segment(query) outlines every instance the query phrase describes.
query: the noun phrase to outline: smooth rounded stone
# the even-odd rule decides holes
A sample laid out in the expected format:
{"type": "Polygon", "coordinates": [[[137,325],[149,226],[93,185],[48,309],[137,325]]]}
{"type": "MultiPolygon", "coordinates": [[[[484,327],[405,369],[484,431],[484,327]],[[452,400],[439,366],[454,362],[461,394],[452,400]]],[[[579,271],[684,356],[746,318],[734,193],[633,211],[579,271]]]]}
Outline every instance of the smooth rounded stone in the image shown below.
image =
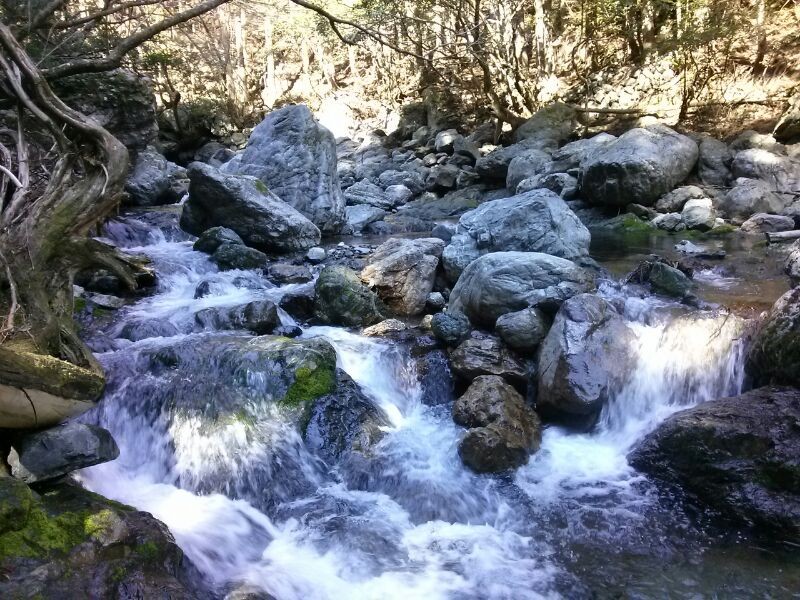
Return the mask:
{"type": "Polygon", "coordinates": [[[409,327],[403,322],[396,319],[388,319],[368,327],[362,331],[362,335],[369,337],[383,337],[404,331],[409,327]]]}
{"type": "Polygon", "coordinates": [[[471,381],[480,375],[497,375],[511,383],[524,387],[527,383],[532,370],[532,365],[526,363],[507,349],[497,337],[483,335],[481,336],[468,338],[452,351],[450,355],[452,369],[458,376],[467,381],[471,381]]]}
{"type": "Polygon", "coordinates": [[[746,369],[748,373],[758,385],[775,384],[800,386],[800,286],[785,293],[775,304],[759,325],[750,346],[746,361],[746,369]]]}
{"type": "Polygon", "coordinates": [[[740,228],[741,232],[749,234],[760,234],[770,232],[790,231],[795,229],[795,223],[793,218],[786,216],[762,213],[756,213],[744,222],[740,228]]]}
{"type": "Polygon", "coordinates": [[[443,241],[437,238],[430,238],[410,240],[393,238],[383,243],[375,250],[361,274],[361,278],[370,288],[374,290],[389,309],[398,314],[409,316],[419,315],[424,311],[428,294],[432,291],[439,260],[445,245],[443,241]]]}
{"type": "Polygon", "coordinates": [[[392,207],[400,206],[406,203],[412,199],[414,194],[409,188],[401,184],[387,186],[384,192],[385,196],[390,200],[392,207]]]}
{"type": "Polygon", "coordinates": [[[113,460],[119,456],[119,450],[111,434],[106,430],[96,426],[73,422],[69,422],[46,430],[25,434],[12,442],[13,450],[9,458],[12,475],[28,483],[40,482],[59,478],[73,471],[113,460]]]}
{"type": "Polygon", "coordinates": [[[313,279],[313,275],[310,269],[304,265],[296,265],[279,263],[270,265],[267,270],[267,276],[269,280],[277,284],[283,285],[288,284],[306,283],[313,279]]]}
{"type": "Polygon", "coordinates": [[[455,233],[456,229],[455,225],[445,224],[437,224],[431,232],[431,236],[438,238],[442,240],[446,243],[449,243],[455,233]]]}
{"type": "Polygon", "coordinates": [[[279,306],[291,316],[296,319],[305,320],[309,319],[313,316],[315,301],[315,290],[312,288],[308,290],[292,292],[285,294],[279,302],[279,306]]]}
{"type": "Polygon", "coordinates": [[[553,153],[551,172],[566,172],[574,169],[578,169],[583,161],[589,156],[617,139],[616,136],[603,132],[589,138],[574,141],[566,144],[553,153]]]}
{"type": "Polygon", "coordinates": [[[687,229],[703,231],[708,231],[714,227],[716,219],[716,215],[711,198],[697,198],[688,200],[685,204],[681,214],[681,218],[687,229]]]}
{"type": "Polygon", "coordinates": [[[764,181],[753,179],[740,178],[735,181],[735,186],[719,199],[717,207],[724,217],[735,223],[742,223],[752,215],[756,213],[768,213],[779,214],[786,204],[764,181]]]}
{"type": "Polygon", "coordinates": [[[197,251],[212,254],[224,243],[244,245],[244,242],[238,234],[229,228],[223,227],[213,227],[203,232],[194,244],[193,249],[197,251]]]}
{"type": "Polygon", "coordinates": [[[539,189],[547,189],[557,194],[564,200],[572,200],[577,196],[578,188],[578,180],[573,176],[566,173],[545,173],[523,180],[517,185],[516,194],[519,195],[532,190],[539,189]]]}
{"type": "Polygon", "coordinates": [[[413,195],[417,195],[423,192],[425,188],[425,181],[423,177],[419,172],[402,170],[387,170],[380,174],[378,178],[378,184],[385,190],[393,186],[402,185],[411,191],[413,195]]]}
{"type": "Polygon", "coordinates": [[[661,262],[656,262],[652,264],[649,275],[649,281],[654,291],[660,293],[680,298],[685,296],[689,293],[693,286],[692,282],[683,272],[678,269],[661,262]]]}
{"type": "Polygon", "coordinates": [[[540,252],[571,260],[587,257],[591,235],[588,230],[562,199],[549,190],[539,189],[508,198],[486,202],[460,218],[456,233],[443,253],[443,265],[448,278],[455,282],[467,266],[481,256],[489,253],[503,251],[540,252]]]}
{"type": "Polygon", "coordinates": [[[797,481],[797,470],[800,463],[800,440],[797,434],[797,425],[800,421],[800,391],[794,388],[762,387],[734,397],[709,401],[672,415],[641,441],[627,457],[631,465],[658,480],[679,486],[702,504],[716,509],[724,517],[755,525],[755,530],[772,541],[776,538],[800,542],[800,488],[797,481]]]}
{"type": "Polygon", "coordinates": [[[450,129],[436,133],[434,146],[437,153],[441,153],[452,154],[454,151],[454,146],[457,139],[464,137],[454,129],[450,129]]]}
{"type": "Polygon", "coordinates": [[[314,316],[324,323],[349,327],[362,327],[372,325],[384,320],[382,303],[376,294],[363,284],[355,272],[343,266],[330,266],[324,268],[320,274],[315,285],[314,316]]]}
{"type": "Polygon", "coordinates": [[[425,309],[429,312],[435,313],[444,310],[447,304],[446,300],[441,292],[430,292],[426,298],[425,309]]]}
{"type": "Polygon", "coordinates": [[[498,318],[505,314],[518,311],[525,308],[538,306],[546,310],[553,309],[573,295],[594,289],[594,279],[588,272],[571,261],[547,254],[531,252],[498,252],[482,256],[469,265],[459,278],[451,293],[449,310],[464,313],[473,324],[493,327],[498,318]]]}
{"type": "Polygon", "coordinates": [[[623,207],[633,202],[650,207],[662,196],[684,181],[693,169],[698,159],[698,146],[693,140],[662,125],[653,125],[646,128],[631,129],[609,144],[588,155],[582,163],[581,195],[593,204],[608,207],[623,207]]]}
{"type": "Polygon", "coordinates": [[[347,206],[345,209],[347,225],[349,229],[352,233],[361,233],[368,224],[381,220],[388,214],[385,210],[373,206],[365,205],[357,205],[355,206],[347,206]]]}
{"type": "Polygon", "coordinates": [[[541,150],[532,150],[515,157],[510,161],[506,178],[506,188],[513,193],[517,190],[518,185],[525,180],[543,174],[547,169],[551,161],[551,155],[541,150]]]}
{"type": "Polygon", "coordinates": [[[504,343],[513,349],[522,352],[532,352],[538,347],[547,333],[549,326],[549,321],[546,316],[541,310],[535,308],[523,309],[525,310],[505,314],[498,318],[495,324],[495,331],[504,343]]]}
{"type": "Polygon", "coordinates": [[[552,140],[556,146],[564,142],[572,136],[578,125],[577,117],[579,113],[571,106],[561,102],[555,102],[540,109],[514,131],[513,140],[518,143],[523,140],[536,139],[552,140]]]}
{"type": "Polygon", "coordinates": [[[469,336],[471,329],[469,319],[463,314],[451,311],[434,314],[431,320],[431,330],[436,337],[450,347],[456,346],[469,336]]]}
{"type": "Polygon", "coordinates": [[[126,323],[120,331],[119,338],[126,339],[135,342],[151,338],[164,337],[164,338],[176,336],[179,332],[175,325],[168,321],[156,319],[143,319],[126,323]]]}
{"type": "Polygon", "coordinates": [[[475,168],[476,173],[484,179],[499,182],[505,182],[507,177],[510,163],[516,157],[524,154],[533,150],[552,152],[556,149],[557,145],[554,140],[533,138],[524,140],[507,147],[500,147],[487,154],[476,161],[475,168]]]}
{"type": "Polygon", "coordinates": [[[180,223],[182,228],[192,234],[199,235],[211,227],[222,226],[235,231],[248,246],[268,251],[288,252],[306,249],[320,242],[320,230],[302,214],[280,199],[253,178],[225,174],[203,163],[191,163],[188,172],[190,180],[189,199],[184,205],[180,223]]]}
{"type": "Polygon", "coordinates": [[[727,187],[730,183],[732,178],[730,168],[733,157],[733,153],[725,143],[709,136],[703,135],[699,143],[698,174],[702,182],[707,185],[714,186],[727,187]]]}
{"type": "Polygon", "coordinates": [[[387,417],[365,394],[358,384],[340,369],[337,373],[337,388],[331,393],[321,397],[315,401],[304,434],[306,446],[329,463],[334,463],[354,452],[364,455],[370,454],[374,445],[383,437],[385,428],[389,425],[387,417]]]}
{"type": "Polygon", "coordinates": [[[345,199],[340,188],[337,167],[336,144],[332,133],[318,123],[306,105],[290,105],[269,113],[261,123],[254,129],[238,162],[233,161],[222,167],[229,172],[253,176],[259,179],[275,195],[307,218],[322,231],[329,233],[338,233],[344,224],[345,199]]]}
{"type": "Polygon", "coordinates": [[[267,266],[269,259],[263,252],[243,245],[228,243],[222,243],[211,256],[211,261],[215,263],[221,271],[233,270],[235,269],[246,270],[259,269],[267,266]]]}
{"type": "Polygon", "coordinates": [[[681,212],[688,201],[696,199],[705,199],[708,197],[706,193],[702,188],[692,185],[679,187],[663,195],[655,204],[654,208],[661,213],[670,213],[681,212]]]}
{"type": "Polygon", "coordinates": [[[594,426],[610,396],[623,384],[635,366],[631,351],[636,341],[635,336],[611,304],[597,295],[581,294],[564,302],[540,348],[538,381],[537,410],[548,417],[581,429],[589,429],[594,426]]]}
{"type": "Polygon", "coordinates": [[[800,241],[796,241],[791,247],[785,262],[785,271],[791,280],[793,285],[796,286],[800,284],[800,241]]]}
{"type": "Polygon", "coordinates": [[[790,157],[778,155],[764,149],[752,148],[736,153],[731,166],[732,173],[735,178],[746,178],[760,180],[766,183],[771,190],[791,194],[795,192],[800,186],[800,161],[790,157]]]}
{"type": "Polygon", "coordinates": [[[479,473],[499,472],[518,467],[526,463],[530,455],[538,450],[541,444],[541,424],[537,415],[525,402],[524,398],[512,387],[496,376],[482,376],[475,379],[465,393],[453,403],[453,418],[456,423],[469,429],[459,445],[459,454],[466,466],[479,473]]]}
{"type": "Polygon", "coordinates": [[[369,206],[384,210],[391,210],[396,204],[395,200],[388,195],[381,187],[366,179],[364,179],[354,183],[344,191],[344,196],[347,206],[369,206]]]}
{"type": "Polygon", "coordinates": [[[130,173],[125,184],[125,192],[129,195],[124,203],[131,206],[146,207],[174,203],[180,200],[173,191],[172,184],[177,179],[186,177],[185,170],[170,162],[152,147],[148,148],[137,153],[130,173]]]}
{"type": "Polygon", "coordinates": [[[651,220],[650,223],[657,228],[660,229],[673,232],[685,230],[686,226],[683,222],[682,217],[680,213],[668,213],[659,215],[651,220]]]}
{"type": "Polygon", "coordinates": [[[327,256],[327,252],[323,248],[319,247],[310,248],[306,254],[306,259],[313,264],[317,264],[323,262],[327,256]]]}

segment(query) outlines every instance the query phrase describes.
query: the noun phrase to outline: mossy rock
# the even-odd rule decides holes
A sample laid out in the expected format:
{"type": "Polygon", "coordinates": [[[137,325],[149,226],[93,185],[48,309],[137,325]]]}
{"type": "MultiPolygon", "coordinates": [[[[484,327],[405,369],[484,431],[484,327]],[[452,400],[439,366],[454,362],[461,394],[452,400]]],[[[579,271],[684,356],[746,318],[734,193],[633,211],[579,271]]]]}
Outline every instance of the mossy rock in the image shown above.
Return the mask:
{"type": "Polygon", "coordinates": [[[105,382],[102,375],[51,356],[26,352],[19,352],[0,346],[0,378],[5,384],[24,388],[31,388],[69,399],[89,401],[97,400],[103,392],[105,382]]]}
{"type": "Polygon", "coordinates": [[[385,308],[376,294],[363,284],[355,272],[343,266],[331,266],[323,269],[315,285],[315,316],[324,323],[349,327],[360,327],[372,325],[385,319],[385,308]]]}

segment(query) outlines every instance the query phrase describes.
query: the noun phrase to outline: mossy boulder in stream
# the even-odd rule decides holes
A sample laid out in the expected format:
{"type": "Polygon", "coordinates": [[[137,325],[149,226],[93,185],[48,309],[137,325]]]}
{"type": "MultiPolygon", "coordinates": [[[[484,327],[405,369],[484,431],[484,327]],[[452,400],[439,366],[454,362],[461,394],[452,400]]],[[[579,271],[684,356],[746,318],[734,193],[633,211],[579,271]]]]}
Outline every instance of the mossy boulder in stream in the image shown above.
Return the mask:
{"type": "Polygon", "coordinates": [[[99,496],[74,485],[64,484],[34,492],[21,481],[0,475],[0,598],[157,598],[186,599],[196,597],[186,583],[187,563],[167,528],[150,515],[99,496]]]}
{"type": "Polygon", "coordinates": [[[800,286],[787,292],[777,301],[760,326],[752,342],[747,359],[747,371],[756,382],[762,385],[772,383],[800,386],[800,286]]]}
{"type": "Polygon", "coordinates": [[[316,293],[314,313],[319,320],[325,323],[350,327],[358,327],[372,325],[384,320],[384,307],[376,294],[363,284],[355,272],[343,266],[331,266],[323,269],[316,283],[315,289],[316,293]]]}

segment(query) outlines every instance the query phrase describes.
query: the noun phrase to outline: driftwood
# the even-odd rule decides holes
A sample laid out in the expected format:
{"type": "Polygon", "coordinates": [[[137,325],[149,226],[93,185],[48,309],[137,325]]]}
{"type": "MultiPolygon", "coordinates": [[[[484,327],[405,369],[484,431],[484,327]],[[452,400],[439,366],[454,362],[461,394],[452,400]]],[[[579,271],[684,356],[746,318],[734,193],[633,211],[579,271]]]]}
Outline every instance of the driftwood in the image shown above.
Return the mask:
{"type": "Polygon", "coordinates": [[[771,232],[765,232],[767,243],[784,242],[800,239],[800,230],[791,230],[793,231],[771,232]]]}

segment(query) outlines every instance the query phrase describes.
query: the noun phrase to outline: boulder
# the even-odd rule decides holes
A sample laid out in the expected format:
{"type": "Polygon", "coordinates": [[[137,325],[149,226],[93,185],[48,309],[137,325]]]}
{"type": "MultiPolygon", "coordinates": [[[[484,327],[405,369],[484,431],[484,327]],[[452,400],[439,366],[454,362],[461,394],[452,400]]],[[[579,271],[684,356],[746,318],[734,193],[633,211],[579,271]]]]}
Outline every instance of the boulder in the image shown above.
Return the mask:
{"type": "Polygon", "coordinates": [[[764,149],[754,148],[738,152],[734,157],[731,167],[732,173],[735,178],[742,178],[755,179],[765,182],[772,191],[790,194],[794,193],[800,186],[800,161],[786,156],[779,155],[764,149]]]}
{"type": "Polygon", "coordinates": [[[492,327],[501,315],[532,307],[540,307],[550,311],[573,295],[588,291],[594,287],[593,277],[586,271],[569,260],[542,253],[528,252],[497,252],[482,256],[469,265],[460,276],[450,295],[450,310],[464,313],[474,324],[492,327]]]}
{"type": "Polygon", "coordinates": [[[456,233],[443,253],[443,264],[449,280],[455,281],[467,266],[479,257],[488,253],[502,251],[540,252],[571,260],[587,257],[590,240],[589,232],[576,215],[569,208],[564,201],[549,190],[538,189],[513,197],[483,203],[478,208],[463,215],[459,221],[456,233]]]}
{"type": "Polygon", "coordinates": [[[532,365],[526,363],[507,349],[497,337],[481,335],[464,340],[450,355],[452,369],[458,376],[467,381],[471,381],[482,375],[495,375],[523,388],[526,386],[532,370],[532,365]]]}
{"type": "Polygon", "coordinates": [[[689,200],[709,198],[704,190],[696,186],[690,185],[680,187],[665,194],[656,202],[654,208],[661,213],[672,213],[682,211],[685,205],[689,200]]]}
{"type": "Polygon", "coordinates": [[[454,151],[454,147],[456,140],[463,137],[454,129],[447,129],[436,134],[434,145],[437,153],[441,153],[452,154],[454,151]]]}
{"type": "Polygon", "coordinates": [[[469,319],[463,314],[451,311],[434,314],[432,318],[431,323],[431,330],[436,337],[447,345],[453,347],[459,344],[469,336],[471,329],[469,319]]]}
{"type": "Polygon", "coordinates": [[[800,284],[800,241],[796,241],[791,247],[785,262],[785,271],[791,280],[793,285],[796,286],[800,284]]]}
{"type": "Polygon", "coordinates": [[[592,204],[611,208],[622,207],[632,203],[651,206],[662,196],[684,181],[693,169],[698,157],[698,146],[693,140],[662,125],[654,125],[646,128],[635,128],[625,133],[616,140],[588,155],[581,164],[582,172],[580,182],[582,196],[592,204]]]}
{"type": "Polygon", "coordinates": [[[724,142],[708,136],[702,136],[699,143],[698,174],[703,183],[710,186],[727,187],[730,183],[732,178],[730,168],[733,158],[733,153],[724,142]]]}
{"type": "Polygon", "coordinates": [[[703,231],[708,231],[714,227],[716,220],[716,215],[711,198],[696,198],[688,200],[684,206],[681,214],[681,218],[687,229],[703,231]]]}
{"type": "Polygon", "coordinates": [[[454,398],[454,380],[447,354],[441,350],[438,349],[426,352],[415,360],[417,378],[420,384],[422,394],[420,400],[424,404],[428,406],[436,406],[452,402],[454,398]]]}
{"type": "Polygon", "coordinates": [[[194,250],[212,255],[222,244],[244,245],[244,242],[238,234],[232,230],[225,227],[213,227],[203,232],[193,246],[194,250]]]}
{"type": "Polygon", "coordinates": [[[552,152],[556,149],[557,145],[551,138],[543,139],[533,138],[524,140],[510,146],[497,148],[491,152],[477,160],[475,164],[475,170],[479,176],[485,179],[500,182],[505,182],[507,177],[509,165],[514,158],[534,150],[552,152]]]}
{"type": "Polygon", "coordinates": [[[531,150],[512,159],[509,164],[506,179],[506,187],[511,193],[515,193],[519,184],[525,180],[543,174],[547,169],[551,161],[551,155],[541,150],[531,150]]]}
{"type": "Polygon", "coordinates": [[[119,448],[108,431],[99,427],[75,422],[70,422],[48,429],[23,435],[12,442],[13,450],[9,458],[12,475],[28,483],[40,482],[56,479],[76,470],[114,460],[119,456],[119,448]]]}
{"type": "Polygon", "coordinates": [[[767,315],[759,325],[750,346],[746,361],[747,372],[758,385],[775,384],[800,386],[800,288],[794,288],[785,293],[773,306],[767,315]]]}
{"type": "Polygon", "coordinates": [[[271,300],[257,300],[242,306],[230,308],[209,308],[198,311],[195,315],[195,321],[203,328],[209,330],[246,329],[258,335],[265,335],[273,332],[281,324],[276,305],[271,300]]]}
{"type": "Polygon", "coordinates": [[[253,248],[234,243],[222,243],[211,256],[211,260],[223,271],[238,269],[243,270],[260,269],[266,267],[269,261],[268,257],[262,252],[253,248]]]}
{"type": "Polygon", "coordinates": [[[718,200],[717,208],[725,218],[735,223],[741,223],[755,213],[769,213],[776,214],[781,212],[785,204],[781,198],[777,196],[766,182],[755,179],[738,178],[734,187],[718,200]]]}
{"type": "Polygon", "coordinates": [[[667,213],[665,214],[661,214],[657,216],[650,221],[653,226],[659,229],[673,232],[685,230],[686,227],[682,219],[681,213],[667,213]]]}
{"type": "Polygon", "coordinates": [[[364,205],[383,210],[390,210],[399,203],[379,186],[365,179],[355,183],[344,191],[344,196],[348,206],[355,206],[364,205]]]}
{"type": "Polygon", "coordinates": [[[361,327],[374,324],[384,320],[383,307],[381,302],[375,293],[363,284],[355,272],[343,266],[330,266],[324,268],[320,274],[315,285],[314,315],[324,323],[352,327],[361,327]]]}
{"type": "Polygon", "coordinates": [[[464,394],[453,404],[453,418],[456,423],[469,429],[459,445],[459,453],[465,465],[479,473],[492,473],[518,467],[526,463],[530,454],[537,451],[541,443],[541,424],[536,414],[525,402],[524,398],[501,378],[489,375],[476,378],[464,394]]]}
{"type": "Polygon", "coordinates": [[[405,187],[411,191],[413,195],[417,195],[423,192],[425,188],[425,179],[420,172],[409,170],[401,170],[391,169],[381,173],[378,178],[378,184],[386,190],[391,187],[401,185],[405,187]]]}
{"type": "Polygon", "coordinates": [[[657,261],[651,265],[649,276],[649,282],[655,292],[681,298],[687,295],[693,287],[692,281],[682,271],[663,262],[657,261]]]}
{"type": "Polygon", "coordinates": [[[345,211],[347,224],[347,228],[353,233],[361,233],[369,224],[382,219],[388,214],[385,210],[369,205],[358,205],[354,206],[346,206],[345,211]]]}
{"type": "Polygon", "coordinates": [[[145,207],[176,203],[181,199],[181,188],[176,182],[186,178],[186,173],[184,169],[170,162],[153,148],[148,147],[137,154],[135,158],[124,188],[129,197],[125,201],[126,205],[145,207]]]}
{"type": "Polygon", "coordinates": [[[456,187],[456,182],[458,177],[461,172],[457,166],[450,164],[445,164],[432,167],[426,181],[426,189],[430,191],[443,192],[449,191],[456,187]]]}
{"type": "Polygon", "coordinates": [[[251,178],[225,174],[205,164],[195,163],[189,166],[190,188],[189,199],[185,205],[181,220],[181,227],[198,236],[211,227],[221,226],[234,230],[248,246],[267,251],[286,252],[308,249],[320,242],[320,230],[300,213],[268,191],[260,182],[251,178]]]}
{"type": "Polygon", "coordinates": [[[272,264],[268,267],[267,274],[268,278],[274,283],[282,285],[289,284],[305,283],[313,280],[313,275],[309,267],[302,265],[297,265],[277,263],[278,264],[272,264]]]}
{"type": "Polygon", "coordinates": [[[615,141],[616,137],[604,132],[589,138],[579,140],[566,144],[553,153],[552,159],[553,163],[550,169],[551,172],[565,172],[580,168],[581,164],[591,155],[615,141]]]}
{"type": "Polygon", "coordinates": [[[557,314],[554,323],[541,345],[539,355],[538,401],[537,408],[542,414],[581,429],[589,429],[596,423],[603,408],[613,393],[624,383],[634,366],[631,350],[637,340],[623,319],[610,303],[596,295],[582,294],[566,300],[557,314]]]}
{"type": "Polygon", "coordinates": [[[412,240],[395,238],[383,243],[375,250],[361,274],[361,278],[370,288],[374,290],[389,309],[398,314],[409,316],[419,315],[424,312],[428,295],[432,292],[439,260],[445,245],[443,241],[437,238],[429,238],[412,240]]]}
{"type": "Polygon", "coordinates": [[[406,203],[412,199],[414,194],[409,188],[401,184],[387,186],[384,192],[385,196],[387,197],[393,206],[400,206],[406,203]]]}
{"type": "Polygon", "coordinates": [[[795,223],[793,218],[785,216],[763,213],[756,213],[744,222],[740,228],[741,232],[749,234],[762,234],[768,232],[790,231],[795,229],[795,223]]]}
{"type": "Polygon", "coordinates": [[[495,331],[500,337],[504,343],[515,350],[522,352],[532,352],[537,349],[547,333],[549,326],[549,321],[541,310],[534,308],[530,308],[519,311],[505,314],[498,318],[495,324],[495,331]]]}
{"type": "Polygon", "coordinates": [[[513,136],[515,142],[532,139],[552,140],[556,146],[560,145],[572,136],[576,129],[578,124],[577,118],[578,114],[575,108],[560,102],[555,102],[538,110],[535,114],[516,129],[513,136]]]}
{"type": "Polygon", "coordinates": [[[712,507],[725,517],[758,526],[756,531],[771,540],[777,538],[800,542],[800,480],[797,475],[800,462],[800,442],[796,429],[800,421],[800,391],[793,388],[765,387],[750,391],[739,396],[709,401],[672,415],[638,444],[627,458],[631,465],[657,479],[680,487],[703,505],[712,507]]]}
{"type": "Polygon", "coordinates": [[[272,193],[298,211],[325,233],[337,233],[344,224],[344,214],[345,200],[340,188],[337,170],[337,159],[335,141],[332,133],[317,122],[306,105],[291,105],[272,112],[253,130],[240,160],[228,163],[222,168],[228,172],[253,176],[259,179],[272,193]]]}
{"type": "Polygon", "coordinates": [[[145,318],[128,321],[121,329],[118,338],[125,339],[135,342],[146,339],[163,337],[164,338],[172,337],[179,334],[177,327],[169,321],[158,319],[150,319],[145,318]]]}
{"type": "Polygon", "coordinates": [[[518,184],[516,190],[517,195],[536,189],[547,189],[555,193],[565,200],[570,200],[575,199],[578,189],[578,179],[566,173],[549,173],[535,176],[531,178],[525,179],[518,184]]]}

